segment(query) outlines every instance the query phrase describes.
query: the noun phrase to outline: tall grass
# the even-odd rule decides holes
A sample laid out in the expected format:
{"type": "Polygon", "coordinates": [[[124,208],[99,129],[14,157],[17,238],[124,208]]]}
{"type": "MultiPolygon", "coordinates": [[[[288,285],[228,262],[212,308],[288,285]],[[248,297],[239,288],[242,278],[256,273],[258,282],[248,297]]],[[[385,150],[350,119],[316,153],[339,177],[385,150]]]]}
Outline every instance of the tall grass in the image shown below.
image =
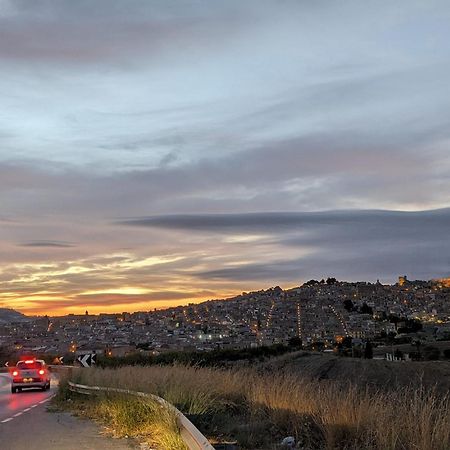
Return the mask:
{"type": "MultiPolygon", "coordinates": [[[[262,375],[250,370],[225,370],[179,366],[165,366],[135,367],[113,369],[88,369],[79,371],[78,380],[85,384],[127,388],[159,395],[179,408],[183,413],[209,417],[229,415],[229,420],[261,420],[266,424],[266,435],[258,437],[266,441],[264,448],[270,448],[270,439],[278,440],[279,436],[293,434],[299,441],[317,448],[351,450],[450,450],[450,400],[448,395],[442,395],[421,386],[404,388],[395,392],[376,391],[355,386],[344,386],[331,382],[319,382],[284,374],[262,375]]],[[[244,443],[247,447],[256,448],[256,444],[244,443]]]]}
{"type": "MultiPolygon", "coordinates": [[[[118,437],[131,436],[146,442],[159,449],[170,450],[188,450],[181,437],[176,414],[173,410],[163,407],[158,403],[147,398],[130,396],[125,394],[109,393],[102,392],[95,396],[74,395],[68,388],[68,378],[64,377],[60,380],[58,392],[53,401],[53,406],[57,409],[62,407],[70,409],[78,415],[91,418],[106,425],[111,433],[118,437]]],[[[76,375],[77,381],[83,378],[76,375]]]]}
{"type": "Polygon", "coordinates": [[[102,396],[94,402],[89,403],[91,409],[89,415],[109,424],[113,431],[120,436],[126,435],[131,436],[136,436],[149,439],[152,444],[156,444],[159,448],[167,450],[187,450],[181,438],[175,414],[166,408],[162,408],[159,404],[145,399],[113,395],[115,396],[102,396]]]}

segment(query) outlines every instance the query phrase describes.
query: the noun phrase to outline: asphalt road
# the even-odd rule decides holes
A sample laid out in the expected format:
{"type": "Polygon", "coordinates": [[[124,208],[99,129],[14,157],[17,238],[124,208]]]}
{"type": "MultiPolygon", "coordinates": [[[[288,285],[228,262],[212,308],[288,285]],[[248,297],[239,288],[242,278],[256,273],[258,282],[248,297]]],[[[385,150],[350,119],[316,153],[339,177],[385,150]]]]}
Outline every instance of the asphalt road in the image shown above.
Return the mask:
{"type": "Polygon", "coordinates": [[[25,390],[21,393],[11,394],[10,388],[9,379],[7,374],[1,374],[0,379],[0,424],[9,422],[17,417],[30,411],[38,406],[43,404],[49,400],[54,393],[55,380],[52,380],[53,385],[51,390],[42,392],[41,390],[36,389],[25,390]]]}
{"type": "Polygon", "coordinates": [[[114,439],[103,435],[101,428],[92,422],[74,417],[70,413],[47,412],[46,406],[55,392],[57,380],[52,380],[52,387],[50,391],[30,390],[25,390],[21,393],[11,394],[9,382],[7,375],[0,374],[0,449],[5,450],[56,450],[127,450],[139,448],[137,444],[130,440],[122,439],[114,439]]]}

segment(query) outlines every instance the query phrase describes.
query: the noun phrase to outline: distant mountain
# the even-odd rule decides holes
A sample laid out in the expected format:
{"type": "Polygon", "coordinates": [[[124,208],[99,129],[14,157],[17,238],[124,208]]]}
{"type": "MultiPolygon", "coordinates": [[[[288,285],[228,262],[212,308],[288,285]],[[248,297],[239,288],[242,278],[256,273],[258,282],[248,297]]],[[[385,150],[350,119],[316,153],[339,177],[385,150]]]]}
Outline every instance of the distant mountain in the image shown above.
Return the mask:
{"type": "Polygon", "coordinates": [[[0,324],[10,323],[15,322],[21,322],[30,320],[28,317],[21,313],[12,309],[6,308],[0,308],[0,324]]]}

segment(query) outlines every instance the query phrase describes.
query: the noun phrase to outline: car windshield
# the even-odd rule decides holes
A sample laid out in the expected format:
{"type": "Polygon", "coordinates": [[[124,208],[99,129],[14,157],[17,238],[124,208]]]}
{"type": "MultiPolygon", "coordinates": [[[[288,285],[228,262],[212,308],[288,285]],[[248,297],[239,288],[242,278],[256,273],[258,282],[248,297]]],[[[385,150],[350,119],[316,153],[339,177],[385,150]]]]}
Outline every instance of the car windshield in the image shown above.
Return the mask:
{"type": "Polygon", "coordinates": [[[42,363],[39,361],[34,361],[30,362],[24,361],[19,361],[17,364],[17,368],[21,370],[32,369],[38,369],[42,368],[42,363]]]}

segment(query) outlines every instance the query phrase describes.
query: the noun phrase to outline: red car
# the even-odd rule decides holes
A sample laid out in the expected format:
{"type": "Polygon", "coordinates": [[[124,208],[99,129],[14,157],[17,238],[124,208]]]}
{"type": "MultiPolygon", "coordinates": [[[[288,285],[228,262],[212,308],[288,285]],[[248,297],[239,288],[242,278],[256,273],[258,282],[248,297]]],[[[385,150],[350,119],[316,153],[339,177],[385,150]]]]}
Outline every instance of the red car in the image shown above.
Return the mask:
{"type": "Polygon", "coordinates": [[[21,392],[25,388],[40,388],[44,391],[50,389],[50,374],[44,360],[28,359],[26,360],[22,360],[17,363],[11,374],[12,377],[11,382],[11,393],[21,392]]]}

